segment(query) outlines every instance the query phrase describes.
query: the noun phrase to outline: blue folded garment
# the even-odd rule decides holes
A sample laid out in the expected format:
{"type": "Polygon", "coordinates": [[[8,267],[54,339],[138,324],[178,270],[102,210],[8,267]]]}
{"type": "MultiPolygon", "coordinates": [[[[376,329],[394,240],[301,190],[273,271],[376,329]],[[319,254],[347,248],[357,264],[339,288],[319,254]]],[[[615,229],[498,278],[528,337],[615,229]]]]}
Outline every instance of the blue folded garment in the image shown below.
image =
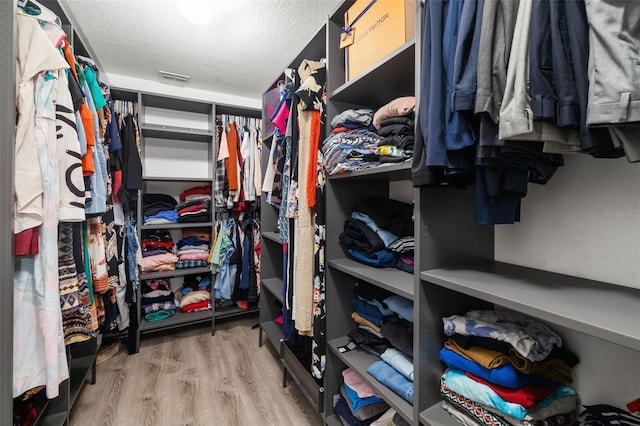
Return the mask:
{"type": "Polygon", "coordinates": [[[384,402],[384,400],[376,396],[372,396],[364,398],[359,397],[356,391],[351,388],[345,383],[344,386],[346,395],[348,397],[354,412],[358,411],[360,408],[377,403],[384,402]]]}
{"type": "Polygon", "coordinates": [[[376,361],[367,368],[367,372],[373,376],[377,380],[389,388],[395,393],[411,404],[413,404],[413,399],[414,387],[413,383],[399,373],[392,367],[383,361],[376,361]]]}
{"type": "Polygon", "coordinates": [[[347,249],[348,253],[352,256],[354,260],[367,265],[375,267],[391,267],[395,264],[396,260],[394,253],[389,250],[380,250],[368,255],[358,250],[352,249],[347,249]]]}
{"type": "MultiPolygon", "coordinates": [[[[506,401],[502,398],[490,387],[476,381],[469,377],[462,371],[454,369],[448,369],[444,374],[444,380],[446,387],[452,391],[470,400],[480,404],[492,407],[516,419],[523,420],[527,414],[534,410],[528,410],[519,404],[506,401]]],[[[547,407],[555,400],[569,396],[576,396],[575,392],[570,386],[564,385],[559,387],[536,406],[535,410],[547,407]]]]}
{"type": "Polygon", "coordinates": [[[348,425],[353,426],[363,426],[368,424],[367,422],[363,422],[359,420],[354,416],[349,407],[346,401],[341,397],[334,403],[334,412],[340,416],[348,425]]]}
{"type": "Polygon", "coordinates": [[[391,312],[392,315],[386,315],[380,311],[380,309],[377,305],[370,303],[363,299],[357,296],[351,297],[351,305],[356,312],[362,317],[369,321],[378,327],[380,327],[383,323],[392,321],[398,318],[397,316],[391,312]]]}
{"type": "Polygon", "coordinates": [[[467,359],[453,351],[443,347],[440,352],[440,360],[451,368],[466,371],[491,382],[492,383],[509,388],[516,389],[533,382],[533,376],[524,374],[520,372],[510,363],[493,369],[487,369],[473,361],[467,359]]]}
{"type": "Polygon", "coordinates": [[[178,218],[178,213],[173,210],[168,210],[164,211],[161,211],[154,215],[148,216],[144,216],[144,221],[145,223],[150,220],[153,219],[164,219],[168,220],[172,222],[177,222],[178,218]]]}
{"type": "Polygon", "coordinates": [[[399,317],[413,323],[414,322],[413,307],[413,301],[410,300],[399,295],[393,295],[383,300],[390,310],[398,314],[399,317]]]}
{"type": "Polygon", "coordinates": [[[381,354],[382,361],[384,361],[401,374],[409,380],[413,382],[414,378],[414,371],[413,360],[407,357],[406,355],[394,348],[390,348],[381,354]]]}

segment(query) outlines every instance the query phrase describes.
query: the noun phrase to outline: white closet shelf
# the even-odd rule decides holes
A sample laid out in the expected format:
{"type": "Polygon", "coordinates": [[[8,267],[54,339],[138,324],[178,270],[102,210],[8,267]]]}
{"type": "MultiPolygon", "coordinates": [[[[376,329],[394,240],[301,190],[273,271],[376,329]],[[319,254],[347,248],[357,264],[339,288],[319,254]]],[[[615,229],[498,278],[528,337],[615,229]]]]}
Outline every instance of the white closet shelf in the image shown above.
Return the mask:
{"type": "Polygon", "coordinates": [[[169,329],[179,327],[188,324],[193,324],[205,322],[211,322],[212,314],[210,310],[201,312],[188,313],[184,313],[177,309],[173,316],[162,320],[149,322],[145,320],[143,315],[139,328],[140,331],[144,333],[169,329]]]}
{"type": "Polygon", "coordinates": [[[277,300],[281,303],[283,303],[282,289],[283,285],[283,280],[278,278],[269,278],[261,280],[262,287],[271,293],[274,297],[277,300]]]}
{"type": "Polygon", "coordinates": [[[329,266],[352,276],[358,278],[411,300],[414,298],[414,283],[412,274],[393,268],[377,268],[362,264],[347,258],[328,260],[329,266]]]}
{"type": "Polygon", "coordinates": [[[338,348],[346,345],[351,340],[345,336],[328,341],[327,344],[332,352],[345,364],[354,370],[367,383],[393,408],[410,423],[412,423],[413,413],[413,406],[406,401],[372,376],[366,371],[369,366],[380,359],[374,355],[362,350],[358,349],[342,353],[338,348]]]}
{"type": "Polygon", "coordinates": [[[159,229],[180,229],[187,228],[212,227],[212,222],[204,222],[200,223],[176,223],[154,224],[146,224],[142,225],[141,230],[159,229]]]}
{"type": "Polygon", "coordinates": [[[400,180],[411,180],[411,160],[408,160],[401,163],[383,165],[373,168],[347,173],[341,173],[328,176],[328,179],[334,180],[335,179],[370,179],[391,181],[400,180]]]}
{"type": "Polygon", "coordinates": [[[162,278],[182,276],[193,274],[200,274],[211,273],[210,267],[206,266],[208,267],[203,267],[183,269],[179,269],[168,271],[162,271],[143,273],[140,275],[140,279],[142,280],[158,278],[162,278]]]}
{"type": "Polygon", "coordinates": [[[338,87],[329,93],[329,97],[333,101],[347,102],[352,104],[365,105],[371,108],[378,108],[397,97],[414,95],[415,91],[415,38],[405,43],[365,70],[361,74],[338,87]]]}
{"type": "Polygon", "coordinates": [[[152,138],[167,139],[208,143],[212,143],[213,132],[206,130],[190,128],[184,128],[164,125],[142,124],[140,128],[142,136],[152,138]]]}
{"type": "Polygon", "coordinates": [[[484,300],[506,308],[515,310],[551,323],[570,328],[636,350],[640,349],[640,290],[628,288],[576,277],[498,262],[483,262],[467,266],[440,268],[421,272],[420,277],[423,281],[484,300]]]}
{"type": "Polygon", "coordinates": [[[440,402],[436,404],[425,410],[420,413],[420,422],[425,425],[438,426],[455,426],[460,424],[443,409],[440,402]]]}
{"type": "Polygon", "coordinates": [[[266,239],[275,242],[279,244],[282,244],[280,238],[280,233],[276,232],[267,231],[263,232],[262,231],[262,236],[266,239]]]}

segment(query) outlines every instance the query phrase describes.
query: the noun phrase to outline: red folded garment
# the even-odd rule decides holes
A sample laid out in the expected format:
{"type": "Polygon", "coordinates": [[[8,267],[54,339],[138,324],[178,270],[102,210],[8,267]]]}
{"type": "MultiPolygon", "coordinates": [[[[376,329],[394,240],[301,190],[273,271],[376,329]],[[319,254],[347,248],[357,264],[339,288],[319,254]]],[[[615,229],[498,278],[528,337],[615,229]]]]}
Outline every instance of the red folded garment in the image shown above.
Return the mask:
{"type": "Polygon", "coordinates": [[[197,194],[211,195],[212,191],[211,186],[201,186],[199,187],[195,187],[188,189],[184,191],[180,194],[180,198],[181,202],[184,202],[187,196],[197,194]]]}
{"type": "Polygon", "coordinates": [[[555,388],[537,386],[532,384],[528,384],[518,389],[512,389],[494,384],[469,372],[465,372],[466,375],[472,379],[489,387],[505,401],[522,405],[525,409],[530,410],[535,409],[538,404],[555,391],[555,388]]]}
{"type": "Polygon", "coordinates": [[[210,302],[209,300],[205,300],[203,301],[194,303],[186,305],[180,309],[184,313],[190,312],[197,309],[209,308],[210,310],[210,302]]]}
{"type": "Polygon", "coordinates": [[[178,215],[182,215],[186,213],[193,212],[191,213],[196,212],[205,211],[209,208],[204,204],[200,203],[201,204],[198,204],[182,208],[177,211],[178,215]]]}
{"type": "Polygon", "coordinates": [[[172,241],[161,241],[144,239],[142,243],[142,250],[146,250],[150,247],[154,247],[155,249],[159,248],[163,248],[168,250],[172,250],[174,245],[172,241]]]}

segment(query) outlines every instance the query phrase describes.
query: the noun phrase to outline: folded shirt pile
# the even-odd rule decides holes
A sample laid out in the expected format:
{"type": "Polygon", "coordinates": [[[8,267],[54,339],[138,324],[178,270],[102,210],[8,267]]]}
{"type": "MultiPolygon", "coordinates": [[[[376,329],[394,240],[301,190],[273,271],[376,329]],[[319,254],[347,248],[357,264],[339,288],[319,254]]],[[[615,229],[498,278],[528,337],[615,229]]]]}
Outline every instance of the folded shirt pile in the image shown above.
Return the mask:
{"type": "Polygon", "coordinates": [[[144,224],[153,224],[176,223],[178,219],[178,215],[175,211],[175,207],[177,202],[172,196],[164,194],[154,193],[145,193],[143,196],[143,206],[144,224]]]}
{"type": "Polygon", "coordinates": [[[175,293],[175,297],[178,302],[178,306],[182,312],[199,312],[209,310],[211,309],[211,277],[207,274],[204,275],[193,274],[185,276],[183,287],[175,293]]]}
{"type": "Polygon", "coordinates": [[[415,98],[411,96],[395,99],[387,104],[374,113],[371,109],[346,110],[334,117],[331,123],[333,129],[330,135],[323,141],[322,149],[325,159],[325,170],[329,175],[356,171],[404,161],[413,156],[414,137],[414,120],[415,98]]]}
{"type": "Polygon", "coordinates": [[[350,334],[352,341],[361,348],[381,358],[381,360],[370,365],[367,371],[376,379],[408,402],[413,404],[413,379],[414,375],[413,366],[413,302],[401,296],[393,294],[381,288],[365,283],[357,283],[350,303],[354,309],[352,317],[358,325],[359,329],[356,334],[350,334]]]}
{"type": "Polygon", "coordinates": [[[547,326],[534,319],[518,313],[488,310],[474,310],[462,316],[458,315],[443,318],[445,334],[449,337],[440,352],[440,359],[448,367],[441,378],[441,391],[444,401],[443,408],[457,418],[468,417],[485,425],[489,418],[493,423],[518,425],[537,424],[571,425],[577,421],[578,395],[568,384],[573,381],[571,368],[578,363],[578,357],[563,347],[561,338],[547,326]]]}
{"type": "Polygon", "coordinates": [[[208,261],[210,245],[210,234],[206,234],[199,232],[194,233],[184,229],[183,238],[176,243],[178,260],[176,264],[176,269],[184,269],[209,266],[208,261]]]}
{"type": "Polygon", "coordinates": [[[180,204],[176,205],[175,209],[178,216],[177,221],[180,223],[188,223],[209,222],[211,219],[210,206],[212,190],[211,192],[211,186],[201,186],[188,189],[184,191],[180,194],[180,204]]]}
{"type": "Polygon", "coordinates": [[[394,200],[377,197],[370,197],[352,207],[351,217],[345,221],[343,232],[339,235],[339,239],[349,255],[355,260],[361,263],[376,267],[393,267],[413,274],[414,257],[413,210],[412,205],[394,200]]]}
{"type": "Polygon", "coordinates": [[[378,419],[390,409],[389,405],[366,383],[351,368],[347,368],[342,372],[344,384],[340,388],[340,393],[334,396],[334,411],[340,418],[343,423],[354,426],[369,425],[373,422],[378,419]]]}
{"type": "Polygon", "coordinates": [[[408,158],[413,157],[413,153],[415,138],[415,122],[414,118],[415,102],[415,97],[409,96],[395,99],[390,102],[376,111],[373,120],[373,124],[376,129],[377,134],[383,137],[375,153],[381,156],[380,162],[401,162],[408,158]]]}
{"type": "Polygon", "coordinates": [[[143,257],[142,266],[142,272],[163,271],[175,270],[178,258],[173,253],[174,244],[171,235],[168,230],[158,229],[156,230],[143,230],[142,235],[142,253],[143,257]]]}
{"type": "Polygon", "coordinates": [[[165,279],[159,279],[143,280],[141,283],[141,289],[142,297],[140,302],[145,318],[149,321],[153,321],[173,316],[176,305],[169,281],[165,279]]]}

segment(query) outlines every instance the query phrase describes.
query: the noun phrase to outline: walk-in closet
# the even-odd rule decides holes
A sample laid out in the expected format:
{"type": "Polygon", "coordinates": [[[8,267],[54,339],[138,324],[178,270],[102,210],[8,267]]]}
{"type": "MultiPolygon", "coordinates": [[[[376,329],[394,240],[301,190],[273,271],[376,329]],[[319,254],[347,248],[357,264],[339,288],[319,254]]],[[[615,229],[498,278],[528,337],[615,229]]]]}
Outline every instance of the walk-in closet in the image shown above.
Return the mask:
{"type": "Polygon", "coordinates": [[[171,0],[145,1],[1,0],[0,6],[0,277],[0,424],[17,426],[120,425],[499,426],[640,425],[640,25],[640,3],[628,0],[171,0]]]}

